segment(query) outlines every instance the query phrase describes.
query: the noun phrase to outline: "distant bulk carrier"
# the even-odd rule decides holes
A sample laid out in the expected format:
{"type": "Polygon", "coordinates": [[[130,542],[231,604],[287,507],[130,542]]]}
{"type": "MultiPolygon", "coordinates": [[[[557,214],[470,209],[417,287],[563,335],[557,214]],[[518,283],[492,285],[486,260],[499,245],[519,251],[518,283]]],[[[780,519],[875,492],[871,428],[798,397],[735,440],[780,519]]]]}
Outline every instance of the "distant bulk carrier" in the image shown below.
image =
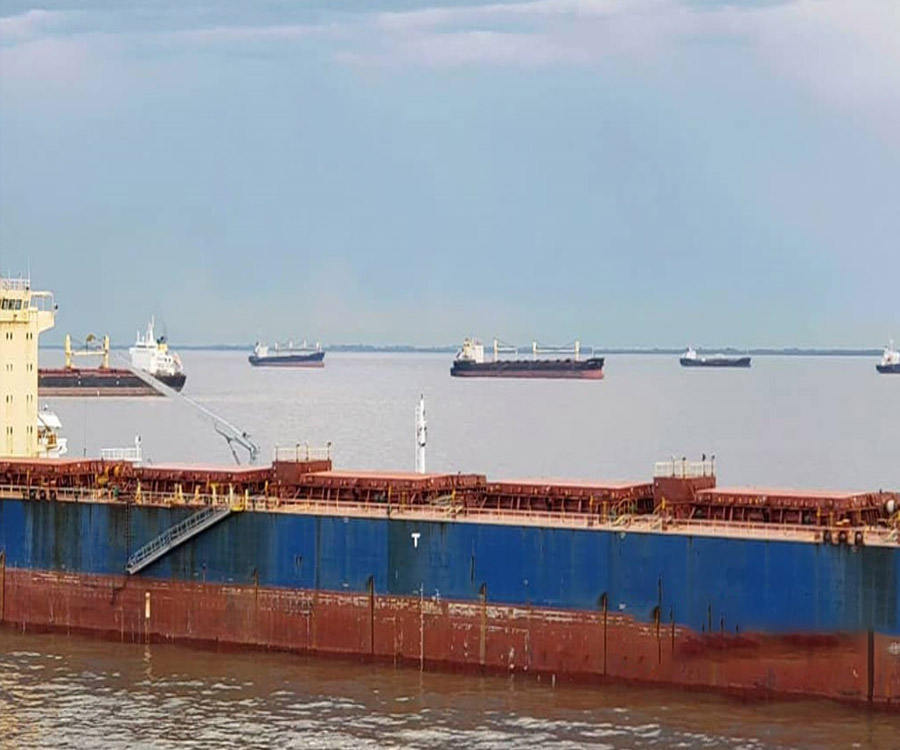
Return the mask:
{"type": "Polygon", "coordinates": [[[298,368],[323,368],[325,353],[322,349],[320,344],[316,343],[315,347],[308,347],[305,340],[300,347],[294,347],[292,342],[286,347],[276,346],[271,348],[264,344],[259,342],[255,344],[253,352],[248,358],[250,364],[256,366],[298,368]]]}
{"type": "Polygon", "coordinates": [[[704,356],[699,355],[692,347],[689,347],[680,359],[681,366],[686,367],[732,368],[748,368],[752,365],[750,356],[730,356],[723,354],[715,354],[704,356]]]}
{"type": "Polygon", "coordinates": [[[498,340],[494,339],[493,360],[485,361],[484,344],[474,339],[466,338],[451,367],[450,374],[457,377],[539,378],[556,379],[603,379],[604,358],[592,356],[586,359],[580,359],[580,344],[577,340],[571,349],[559,347],[539,348],[537,342],[532,343],[532,359],[504,359],[499,356],[504,352],[518,353],[517,347],[501,346],[498,340]],[[558,353],[571,352],[574,358],[557,358],[541,359],[537,356],[544,352],[558,353]]]}

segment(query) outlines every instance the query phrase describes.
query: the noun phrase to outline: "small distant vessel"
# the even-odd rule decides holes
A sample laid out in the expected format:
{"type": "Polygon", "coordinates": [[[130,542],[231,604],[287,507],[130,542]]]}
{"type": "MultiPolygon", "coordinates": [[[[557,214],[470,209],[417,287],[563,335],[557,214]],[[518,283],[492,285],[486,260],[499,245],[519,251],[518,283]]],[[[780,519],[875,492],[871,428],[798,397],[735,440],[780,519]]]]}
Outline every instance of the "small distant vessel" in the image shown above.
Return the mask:
{"type": "Polygon", "coordinates": [[[748,356],[730,356],[723,354],[715,354],[707,356],[701,356],[690,346],[680,359],[680,364],[684,367],[717,367],[750,368],[752,359],[748,356]]]}
{"type": "Polygon", "coordinates": [[[132,367],[147,373],[174,390],[179,391],[183,388],[186,378],[180,357],[176,353],[169,351],[166,336],[154,337],[154,318],[150,318],[145,335],[137,334],[135,345],[130,348],[131,361],[132,367]]]}
{"type": "Polygon", "coordinates": [[[258,342],[254,345],[253,354],[249,355],[248,360],[252,366],[286,367],[295,368],[323,368],[325,352],[317,341],[314,347],[309,347],[305,340],[300,347],[295,347],[292,342],[285,348],[277,344],[271,349],[265,344],[258,342]]]}
{"type": "Polygon", "coordinates": [[[882,374],[900,374],[900,352],[894,349],[894,343],[892,339],[888,345],[884,350],[881,363],[876,365],[876,370],[882,374]]]}
{"type": "Polygon", "coordinates": [[[495,338],[494,345],[494,358],[490,361],[484,361],[484,345],[475,339],[466,338],[451,367],[450,374],[457,377],[545,378],[550,379],[603,379],[604,357],[590,357],[586,359],[580,359],[580,344],[577,340],[571,349],[559,347],[551,347],[539,348],[537,342],[532,343],[532,359],[500,359],[500,351],[517,352],[517,347],[501,347],[495,338]],[[538,359],[538,354],[544,352],[571,352],[574,356],[570,358],[538,359]]]}

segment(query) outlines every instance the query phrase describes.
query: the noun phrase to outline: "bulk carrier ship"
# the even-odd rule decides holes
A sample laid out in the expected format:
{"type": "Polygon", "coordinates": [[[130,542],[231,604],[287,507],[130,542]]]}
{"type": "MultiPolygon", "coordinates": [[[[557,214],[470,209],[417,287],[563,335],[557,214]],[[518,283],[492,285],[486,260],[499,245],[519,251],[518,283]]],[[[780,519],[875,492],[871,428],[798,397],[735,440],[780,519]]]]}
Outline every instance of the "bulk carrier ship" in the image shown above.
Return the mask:
{"type": "Polygon", "coordinates": [[[548,379],[587,379],[598,380],[604,377],[603,370],[604,358],[595,356],[580,360],[580,344],[577,340],[571,349],[564,347],[539,348],[537,341],[532,343],[532,359],[504,359],[499,356],[504,352],[518,353],[518,348],[513,346],[501,346],[498,340],[494,339],[493,360],[485,361],[483,344],[475,339],[466,338],[451,367],[450,374],[457,377],[541,378],[548,379]],[[539,353],[559,353],[570,352],[575,356],[571,359],[567,358],[538,359],[539,353]]]}
{"type": "Polygon", "coordinates": [[[248,356],[249,363],[254,366],[290,368],[323,368],[325,353],[322,349],[320,344],[316,343],[315,347],[308,347],[305,341],[300,347],[294,347],[292,342],[286,347],[276,346],[272,348],[259,342],[254,345],[253,353],[248,356]]]}
{"type": "Polygon", "coordinates": [[[166,394],[154,384],[158,382],[179,392],[187,381],[179,355],[169,350],[165,336],[156,338],[154,334],[154,321],[151,317],[145,336],[138,332],[135,344],[129,349],[131,368],[110,368],[110,336],[104,336],[100,346],[92,334],[87,337],[83,348],[73,350],[69,334],[65,338],[65,368],[40,368],[38,374],[39,395],[51,397],[160,396],[166,394]],[[75,357],[101,356],[101,364],[95,368],[77,368],[74,363],[75,357]]]}
{"type": "MultiPolygon", "coordinates": [[[[712,690],[749,696],[817,696],[900,711],[900,493],[877,491],[855,493],[719,487],[712,460],[660,462],[649,480],[629,482],[496,481],[479,474],[346,472],[333,469],[330,454],[299,447],[276,450],[271,466],[232,468],[138,465],[122,461],[37,459],[27,430],[36,385],[25,376],[0,385],[17,396],[0,456],[0,623],[17,629],[83,632],[135,643],[171,641],[333,655],[435,668],[579,680],[594,684],[615,680],[712,690]]],[[[15,334],[15,347],[3,340],[0,365],[35,362],[38,332],[52,325],[52,316],[29,289],[3,288],[2,293],[26,301],[22,316],[0,311],[0,330],[15,334]]],[[[424,422],[417,426],[418,445],[424,445],[424,422]]]]}
{"type": "Polygon", "coordinates": [[[40,396],[52,397],[155,396],[164,395],[156,388],[128,368],[110,368],[110,345],[109,336],[104,336],[101,343],[91,334],[87,336],[83,348],[73,349],[70,335],[66,334],[64,348],[66,365],[62,368],[40,368],[38,374],[38,392],[40,396]],[[76,367],[75,360],[80,357],[100,357],[101,361],[98,367],[76,367]]]}
{"type": "Polygon", "coordinates": [[[749,368],[751,365],[751,357],[747,356],[729,356],[722,353],[703,356],[700,355],[690,346],[681,357],[679,361],[682,367],[730,368],[749,368]]]}

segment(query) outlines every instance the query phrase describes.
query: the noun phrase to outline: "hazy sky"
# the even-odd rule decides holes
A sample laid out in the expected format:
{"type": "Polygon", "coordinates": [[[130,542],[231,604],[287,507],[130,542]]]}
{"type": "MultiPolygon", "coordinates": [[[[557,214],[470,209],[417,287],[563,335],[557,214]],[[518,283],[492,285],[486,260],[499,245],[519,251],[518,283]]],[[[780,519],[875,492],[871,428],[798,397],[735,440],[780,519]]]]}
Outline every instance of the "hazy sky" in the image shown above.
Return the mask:
{"type": "Polygon", "coordinates": [[[125,344],[154,312],[175,342],[239,342],[304,335],[332,342],[454,343],[469,333],[518,343],[583,341],[600,345],[878,345],[900,334],[900,5],[896,0],[800,0],[789,2],[686,0],[531,0],[482,3],[433,0],[272,0],[268,2],[140,0],[110,11],[115,2],[0,2],[0,268],[30,272],[36,286],[54,290],[61,308],[55,335],[108,332],[125,344]]]}

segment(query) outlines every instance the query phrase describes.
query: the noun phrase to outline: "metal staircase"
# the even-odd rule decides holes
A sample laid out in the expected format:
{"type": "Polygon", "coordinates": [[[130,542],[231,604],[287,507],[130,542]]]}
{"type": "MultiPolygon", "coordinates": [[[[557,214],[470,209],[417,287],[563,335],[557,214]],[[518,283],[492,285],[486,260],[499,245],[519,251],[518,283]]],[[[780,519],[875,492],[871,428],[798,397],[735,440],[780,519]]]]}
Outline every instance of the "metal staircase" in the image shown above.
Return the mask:
{"type": "Polygon", "coordinates": [[[126,570],[129,575],[134,575],[186,541],[201,533],[225,518],[233,512],[233,508],[229,506],[217,506],[204,508],[171,527],[142,547],[129,557],[126,564],[126,570]]]}

